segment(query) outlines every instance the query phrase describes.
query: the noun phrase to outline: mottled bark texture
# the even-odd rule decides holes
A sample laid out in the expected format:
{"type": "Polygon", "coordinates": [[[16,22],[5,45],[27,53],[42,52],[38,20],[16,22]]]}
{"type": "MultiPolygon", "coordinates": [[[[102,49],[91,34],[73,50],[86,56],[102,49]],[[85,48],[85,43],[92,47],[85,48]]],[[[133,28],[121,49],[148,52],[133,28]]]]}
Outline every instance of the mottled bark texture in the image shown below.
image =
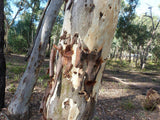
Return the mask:
{"type": "Polygon", "coordinates": [[[5,83],[6,67],[4,52],[4,0],[1,0],[0,3],[0,111],[2,107],[3,109],[5,102],[4,104],[5,98],[5,88],[6,84],[5,83]]]}
{"type": "Polygon", "coordinates": [[[64,22],[62,30],[62,34],[60,38],[58,46],[52,46],[54,47],[51,53],[50,64],[50,75],[51,79],[48,84],[42,103],[40,111],[43,112],[43,119],[46,120],[89,120],[93,118],[95,106],[97,99],[98,93],[99,87],[100,89],[102,75],[108,55],[113,37],[116,28],[119,10],[120,0],[68,0],[66,6],[65,13],[64,22]],[[57,56],[54,55],[54,50],[57,51],[57,56]]]}
{"type": "Polygon", "coordinates": [[[13,98],[8,108],[9,112],[14,115],[20,115],[20,119],[29,119],[26,117],[25,118],[22,116],[26,116],[28,114],[29,101],[34,87],[39,74],[40,67],[44,60],[45,55],[45,51],[48,43],[49,37],[51,34],[52,28],[58,13],[59,13],[60,8],[63,3],[63,0],[50,0],[49,3],[48,7],[44,15],[40,28],[37,35],[35,45],[32,52],[31,56],[30,56],[28,64],[26,69],[20,81],[19,85],[13,98]]]}

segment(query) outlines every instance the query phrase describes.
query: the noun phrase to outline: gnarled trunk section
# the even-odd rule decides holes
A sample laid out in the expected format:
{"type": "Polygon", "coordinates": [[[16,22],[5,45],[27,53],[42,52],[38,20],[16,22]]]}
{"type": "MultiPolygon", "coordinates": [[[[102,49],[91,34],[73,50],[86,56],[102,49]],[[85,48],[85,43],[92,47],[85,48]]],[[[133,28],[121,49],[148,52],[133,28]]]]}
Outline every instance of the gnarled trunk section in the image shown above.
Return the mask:
{"type": "MultiPolygon", "coordinates": [[[[37,38],[36,36],[36,42],[29,60],[28,65],[20,81],[19,85],[13,98],[8,108],[9,112],[14,115],[19,115],[23,117],[24,116],[28,113],[28,109],[29,101],[30,98],[39,73],[40,67],[44,59],[45,55],[45,51],[48,43],[49,37],[51,33],[52,28],[58,13],[60,8],[63,3],[63,0],[51,0],[49,5],[44,15],[44,17],[42,21],[42,25],[40,22],[41,25],[39,30],[38,28],[37,38]]],[[[26,118],[19,118],[22,119],[29,119],[25,117],[26,118]]]]}
{"type": "Polygon", "coordinates": [[[54,45],[52,50],[50,62],[50,75],[51,79],[46,90],[42,103],[40,111],[43,112],[43,118],[49,120],[61,120],[65,119],[70,120],[89,120],[93,118],[95,106],[97,100],[98,92],[101,82],[102,75],[108,55],[113,37],[116,28],[119,10],[119,6],[120,2],[119,0],[70,0],[67,2],[64,21],[62,32],[58,46],[54,45]],[[58,51],[56,56],[55,51],[58,51]]]}

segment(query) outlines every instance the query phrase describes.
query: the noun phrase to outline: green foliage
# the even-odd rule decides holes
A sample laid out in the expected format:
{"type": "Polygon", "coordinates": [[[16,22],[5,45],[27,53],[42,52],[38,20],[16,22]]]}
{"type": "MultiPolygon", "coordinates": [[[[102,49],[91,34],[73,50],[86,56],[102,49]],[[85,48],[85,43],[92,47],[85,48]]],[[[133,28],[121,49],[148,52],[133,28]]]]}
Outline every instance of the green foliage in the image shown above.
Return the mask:
{"type": "Polygon", "coordinates": [[[128,34],[129,36],[132,32],[130,31],[131,25],[132,20],[136,17],[135,14],[135,9],[138,3],[138,0],[128,0],[128,4],[125,4],[123,0],[121,4],[121,9],[118,22],[117,26],[116,37],[118,38],[122,37],[120,38],[126,39],[128,38],[128,34]]]}
{"type": "Polygon", "coordinates": [[[153,70],[157,71],[160,70],[160,68],[157,63],[149,62],[147,62],[146,66],[144,70],[145,71],[149,71],[147,70],[155,71],[153,70]]]}
{"type": "Polygon", "coordinates": [[[27,48],[27,40],[25,39],[24,38],[22,35],[19,35],[17,36],[13,39],[14,38],[10,39],[8,40],[10,41],[8,41],[11,48],[14,52],[18,53],[22,53],[26,52],[27,48]]]}
{"type": "Polygon", "coordinates": [[[23,72],[24,70],[25,69],[21,66],[12,66],[9,70],[9,72],[11,72],[15,74],[19,74],[23,72]]]}
{"type": "Polygon", "coordinates": [[[43,78],[39,77],[37,81],[38,81],[38,84],[39,82],[42,86],[43,80],[43,78]]]}
{"type": "Polygon", "coordinates": [[[10,22],[12,18],[13,10],[11,8],[11,4],[15,4],[11,1],[9,0],[4,0],[4,12],[7,20],[10,24],[10,22]]]}
{"type": "Polygon", "coordinates": [[[129,63],[127,61],[121,60],[107,60],[106,66],[108,67],[106,68],[111,68],[112,69],[114,68],[117,69],[115,68],[119,69],[128,68],[129,67],[129,63]]]}
{"type": "Polygon", "coordinates": [[[7,65],[5,66],[12,65],[12,64],[13,63],[9,62],[5,64],[7,65]]]}
{"type": "Polygon", "coordinates": [[[18,81],[20,79],[20,75],[18,74],[17,73],[14,77],[14,81],[18,81]]]}
{"type": "MultiPolygon", "coordinates": [[[[22,7],[23,9],[19,16],[20,16],[18,21],[17,21],[11,26],[9,31],[8,42],[10,50],[15,53],[27,53],[28,49],[33,45],[35,36],[36,34],[36,28],[41,17],[44,6],[45,3],[46,5],[47,0],[27,0],[23,1],[20,5],[20,0],[16,1],[6,1],[6,15],[8,15],[7,20],[11,20],[12,18],[11,13],[12,15],[12,10],[8,8],[12,8],[10,6],[14,4],[17,8],[22,7]]],[[[53,43],[56,44],[58,43],[59,37],[60,35],[63,22],[63,18],[64,14],[62,9],[57,17],[56,22],[53,29],[50,41],[50,45],[51,47],[53,43]]],[[[49,56],[49,51],[48,54],[49,56]]]]}
{"type": "Polygon", "coordinates": [[[141,70],[139,66],[136,66],[132,63],[127,62],[129,61],[121,60],[117,60],[111,59],[113,60],[107,60],[106,65],[106,69],[110,70],[114,70],[113,74],[117,74],[118,72],[122,70],[125,71],[132,71],[147,72],[149,73],[155,71],[159,71],[160,69],[160,63],[155,63],[151,61],[149,61],[146,63],[146,67],[142,70],[142,68],[141,70]]]}
{"type": "Polygon", "coordinates": [[[160,60],[160,44],[159,46],[155,46],[152,51],[154,56],[159,60],[160,60]]]}
{"type": "Polygon", "coordinates": [[[49,75],[45,74],[40,77],[43,79],[49,79],[49,75]]]}
{"type": "Polygon", "coordinates": [[[46,81],[43,85],[44,88],[46,88],[48,83],[46,81]]]}
{"type": "Polygon", "coordinates": [[[14,84],[10,84],[10,88],[8,90],[9,92],[14,93],[16,90],[16,86],[14,84]]]}
{"type": "MultiPolygon", "coordinates": [[[[9,1],[5,0],[5,14],[7,18],[8,24],[12,20],[14,16],[12,16],[13,10],[12,12],[11,6],[14,5],[18,8],[17,9],[21,8],[23,9],[19,15],[20,15],[20,19],[18,20],[19,21],[15,20],[15,23],[10,27],[8,39],[9,46],[12,51],[18,53],[26,53],[28,49],[33,41],[36,31],[36,26],[39,20],[42,13],[43,7],[45,6],[41,7],[42,2],[44,4],[48,1],[44,0],[28,0],[20,1],[22,0],[14,1],[9,1]]],[[[18,11],[13,11],[16,12],[18,11]]]]}
{"type": "Polygon", "coordinates": [[[130,100],[126,100],[121,103],[122,108],[124,108],[126,110],[130,110],[135,108],[135,107],[132,101],[130,100]]]}
{"type": "Polygon", "coordinates": [[[152,59],[154,54],[154,58],[159,61],[159,47],[157,46],[160,46],[160,27],[156,27],[158,24],[159,20],[160,19],[152,15],[152,9],[150,9],[150,12],[145,14],[146,15],[138,16],[135,13],[135,9],[138,4],[138,0],[125,0],[127,1],[122,0],[121,2],[121,6],[117,28],[114,39],[112,44],[112,48],[110,58],[112,59],[115,57],[121,59],[127,56],[128,59],[131,64],[132,57],[134,55],[139,57],[133,57],[135,58],[134,61],[137,67],[139,64],[141,68],[144,67],[145,64],[149,57],[147,56],[150,54],[152,54],[152,59]],[[154,17],[153,18],[153,19],[150,18],[154,17]],[[139,63],[140,61],[140,65],[139,63]]]}
{"type": "Polygon", "coordinates": [[[101,119],[97,116],[96,116],[92,119],[95,120],[99,120],[101,119]]]}

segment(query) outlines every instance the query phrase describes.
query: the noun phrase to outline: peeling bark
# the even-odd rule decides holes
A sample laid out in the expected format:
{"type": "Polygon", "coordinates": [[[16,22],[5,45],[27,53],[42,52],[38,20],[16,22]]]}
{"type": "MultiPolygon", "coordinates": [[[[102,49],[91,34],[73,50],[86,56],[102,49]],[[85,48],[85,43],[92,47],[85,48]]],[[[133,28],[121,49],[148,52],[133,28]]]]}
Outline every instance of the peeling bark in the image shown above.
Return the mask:
{"type": "Polygon", "coordinates": [[[43,119],[46,120],[82,120],[90,120],[93,118],[96,101],[97,101],[98,91],[101,83],[102,73],[105,67],[106,59],[107,59],[113,37],[116,28],[119,10],[120,2],[119,0],[99,0],[101,1],[93,0],[69,0],[66,4],[64,22],[60,39],[59,45],[54,47],[58,50],[58,56],[55,62],[54,67],[55,73],[48,85],[47,91],[44,96],[41,107],[41,111],[43,114],[43,119]]]}

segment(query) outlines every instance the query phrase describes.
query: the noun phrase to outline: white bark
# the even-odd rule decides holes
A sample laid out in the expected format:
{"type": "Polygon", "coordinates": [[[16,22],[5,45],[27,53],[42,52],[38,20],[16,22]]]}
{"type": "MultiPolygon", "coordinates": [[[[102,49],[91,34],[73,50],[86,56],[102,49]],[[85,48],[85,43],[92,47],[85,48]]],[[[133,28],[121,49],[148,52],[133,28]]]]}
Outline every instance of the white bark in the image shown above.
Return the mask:
{"type": "Polygon", "coordinates": [[[97,100],[98,92],[101,82],[102,75],[110,48],[114,33],[116,28],[119,10],[120,4],[120,0],[69,0],[66,6],[66,9],[62,34],[59,45],[54,47],[58,50],[58,58],[56,62],[54,67],[55,73],[50,81],[43,100],[41,108],[41,113],[43,110],[43,119],[56,120],[88,120],[92,119],[94,112],[95,105],[97,100]],[[69,3],[74,2],[71,4],[69,3]]]}
{"type": "Polygon", "coordinates": [[[54,23],[60,8],[63,3],[63,0],[51,0],[50,4],[45,14],[44,15],[44,19],[43,19],[41,27],[38,34],[36,38],[36,42],[32,53],[28,63],[28,65],[21,79],[18,87],[13,99],[12,100],[8,108],[9,112],[14,115],[20,115],[24,116],[27,113],[28,109],[29,100],[31,96],[32,92],[33,89],[39,74],[40,67],[44,59],[45,53],[45,51],[49,38],[54,23]]]}

